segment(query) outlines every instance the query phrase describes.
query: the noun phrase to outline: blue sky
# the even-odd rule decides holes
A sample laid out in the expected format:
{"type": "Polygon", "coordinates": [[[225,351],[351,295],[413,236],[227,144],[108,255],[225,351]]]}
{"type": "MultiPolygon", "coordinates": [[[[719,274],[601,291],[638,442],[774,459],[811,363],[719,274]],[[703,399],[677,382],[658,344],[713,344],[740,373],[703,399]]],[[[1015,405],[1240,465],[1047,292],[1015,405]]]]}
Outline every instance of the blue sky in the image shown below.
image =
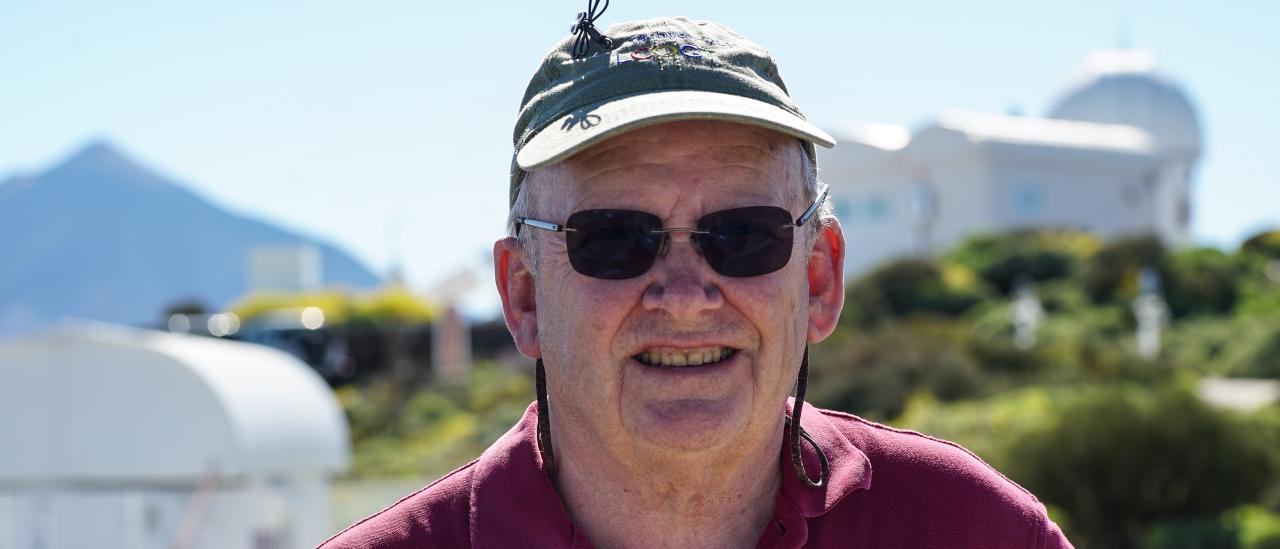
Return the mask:
{"type": "MultiPolygon", "coordinates": [[[[0,0],[0,176],[38,171],[91,139],[103,138],[225,207],[332,240],[382,273],[399,256],[413,285],[425,289],[463,266],[484,270],[491,242],[504,230],[511,125],[528,77],[551,44],[564,35],[584,2],[203,2],[20,2],[0,0]]],[[[1280,45],[1269,22],[1280,21],[1280,3],[1258,1],[1229,3],[1132,1],[1026,2],[783,2],[616,0],[601,22],[662,15],[683,15],[722,22],[774,51],[796,102],[820,125],[855,120],[918,126],[947,107],[1042,114],[1077,72],[1087,52],[1124,43],[1152,50],[1162,71],[1182,83],[1202,114],[1207,144],[1195,187],[1194,235],[1203,243],[1230,246],[1255,230],[1280,226],[1280,178],[1273,169],[1279,156],[1280,98],[1280,45]]]]}

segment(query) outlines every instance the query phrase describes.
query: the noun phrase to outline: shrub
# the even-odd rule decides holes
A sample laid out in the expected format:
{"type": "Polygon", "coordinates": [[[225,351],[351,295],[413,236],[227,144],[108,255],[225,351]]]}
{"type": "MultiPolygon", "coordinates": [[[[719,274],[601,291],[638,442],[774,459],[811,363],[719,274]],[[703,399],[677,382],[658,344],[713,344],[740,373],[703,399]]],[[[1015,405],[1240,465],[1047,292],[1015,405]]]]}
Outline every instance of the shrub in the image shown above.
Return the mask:
{"type": "Polygon", "coordinates": [[[911,399],[901,415],[892,421],[894,426],[917,431],[958,443],[976,454],[999,470],[1005,470],[1008,465],[1008,445],[1030,433],[1044,430],[1052,423],[1064,399],[1076,398],[1077,392],[1059,390],[1053,391],[1042,388],[1029,388],[1022,390],[1002,393],[985,400],[944,403],[927,394],[918,394],[911,399]]]}
{"type": "Polygon", "coordinates": [[[1136,296],[1138,291],[1137,280],[1138,274],[1143,267],[1155,268],[1161,275],[1162,280],[1167,279],[1164,249],[1158,238],[1152,235],[1147,235],[1116,240],[1108,243],[1086,262],[1083,274],[1083,283],[1086,292],[1095,303],[1120,302],[1127,302],[1136,296]]]}
{"type": "Polygon", "coordinates": [[[519,419],[534,396],[531,377],[527,372],[508,370],[488,364],[479,364],[462,378],[417,389],[384,377],[365,385],[349,385],[336,390],[351,425],[354,455],[351,475],[358,477],[436,476],[463,464],[481,453],[519,419]]]}
{"type": "Polygon", "coordinates": [[[1280,311],[1272,313],[1241,316],[1226,321],[1203,318],[1187,321],[1170,331],[1166,353],[1179,367],[1206,374],[1236,377],[1280,378],[1280,311]]]}
{"type": "Polygon", "coordinates": [[[1237,526],[1242,549],[1280,549],[1280,514],[1268,510],[1260,506],[1250,505],[1236,510],[1231,513],[1231,518],[1237,526]]]}
{"type": "Polygon", "coordinates": [[[967,289],[949,285],[941,270],[933,262],[916,259],[905,259],[892,262],[877,269],[847,287],[845,319],[864,325],[869,325],[886,320],[924,313],[952,317],[957,317],[986,297],[980,289],[967,289]]]}
{"type": "MultiPolygon", "coordinates": [[[[1151,392],[1101,390],[1059,410],[1056,420],[1046,429],[1021,437],[1008,448],[1008,474],[1042,499],[1069,513],[1074,535],[1084,545],[1102,547],[1137,547],[1143,542],[1141,532],[1175,527],[1164,521],[1216,516],[1227,510],[1258,498],[1271,478],[1274,466],[1269,437],[1259,437],[1239,420],[1207,407],[1188,392],[1167,389],[1151,392]]],[[[1212,527],[1185,524],[1176,528],[1192,528],[1211,539],[1218,539],[1212,527]]]]}
{"type": "Polygon", "coordinates": [[[326,324],[357,324],[383,326],[394,324],[422,324],[430,322],[437,314],[436,308],[402,287],[389,286],[374,292],[360,295],[334,290],[309,293],[263,293],[253,294],[240,299],[228,308],[246,322],[280,310],[297,309],[314,306],[323,311],[326,324]]]}
{"type": "Polygon", "coordinates": [[[1280,259],[1280,230],[1263,231],[1248,238],[1241,244],[1240,250],[1242,254],[1251,254],[1260,256],[1269,259],[1280,259]]]}
{"type": "Polygon", "coordinates": [[[1179,318],[1194,314],[1227,314],[1233,310],[1239,296],[1238,277],[1234,261],[1220,251],[1212,248],[1195,248],[1178,252],[1172,258],[1165,294],[1172,317],[1179,318]]]}
{"type": "Polygon", "coordinates": [[[1037,231],[1027,230],[995,235],[980,235],[967,239],[948,255],[949,259],[973,270],[1002,295],[1010,294],[1020,279],[1025,277],[1036,282],[1067,278],[1075,272],[1079,262],[1097,249],[1097,239],[1085,233],[1065,231],[1037,231]]]}
{"type": "Polygon", "coordinates": [[[1145,549],[1236,549],[1240,546],[1239,533],[1235,525],[1224,516],[1216,515],[1198,517],[1173,519],[1158,522],[1142,535],[1141,547],[1145,549]]]}
{"type": "Polygon", "coordinates": [[[885,324],[867,331],[845,331],[830,344],[815,346],[812,350],[807,398],[817,405],[878,418],[889,418],[899,414],[911,396],[922,390],[947,401],[984,394],[986,380],[978,366],[964,351],[961,334],[954,326],[935,320],[918,319],[909,323],[885,324]]]}

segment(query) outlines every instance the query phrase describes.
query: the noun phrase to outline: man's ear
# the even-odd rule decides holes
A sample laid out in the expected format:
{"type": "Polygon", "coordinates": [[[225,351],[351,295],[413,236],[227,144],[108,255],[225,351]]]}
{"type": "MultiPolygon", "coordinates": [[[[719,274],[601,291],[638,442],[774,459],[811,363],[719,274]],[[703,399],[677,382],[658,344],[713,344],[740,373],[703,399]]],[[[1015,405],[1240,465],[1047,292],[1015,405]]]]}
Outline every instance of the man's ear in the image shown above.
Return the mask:
{"type": "Polygon", "coordinates": [[[541,356],[538,340],[537,315],[534,278],[522,249],[514,237],[505,237],[496,242],[493,248],[496,285],[501,298],[505,321],[517,348],[521,353],[531,358],[537,358],[541,356]]]}
{"type": "Polygon", "coordinates": [[[819,231],[814,239],[807,267],[809,310],[808,342],[815,343],[821,341],[830,335],[834,330],[842,310],[845,296],[843,265],[846,244],[837,219],[824,220],[824,225],[819,231]]]}

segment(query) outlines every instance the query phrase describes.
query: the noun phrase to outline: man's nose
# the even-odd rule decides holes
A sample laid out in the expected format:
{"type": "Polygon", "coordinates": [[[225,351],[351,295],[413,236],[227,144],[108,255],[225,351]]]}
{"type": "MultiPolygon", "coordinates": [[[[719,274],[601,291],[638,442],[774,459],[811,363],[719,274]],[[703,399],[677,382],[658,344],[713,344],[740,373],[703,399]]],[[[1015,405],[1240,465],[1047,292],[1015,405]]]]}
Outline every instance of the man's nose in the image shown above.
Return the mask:
{"type": "Polygon", "coordinates": [[[644,291],[643,306],[651,310],[664,310],[678,319],[694,319],[700,313],[718,308],[723,305],[724,298],[717,283],[718,277],[698,251],[689,234],[677,232],[668,234],[663,246],[664,253],[657,258],[652,269],[652,284],[644,291]]]}

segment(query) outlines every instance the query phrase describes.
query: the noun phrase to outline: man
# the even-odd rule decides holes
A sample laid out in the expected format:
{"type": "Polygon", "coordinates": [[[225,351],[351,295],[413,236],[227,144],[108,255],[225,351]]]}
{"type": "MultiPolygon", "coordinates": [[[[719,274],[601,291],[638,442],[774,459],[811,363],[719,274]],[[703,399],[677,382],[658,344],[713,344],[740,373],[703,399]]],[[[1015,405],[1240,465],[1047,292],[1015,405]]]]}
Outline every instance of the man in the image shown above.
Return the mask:
{"type": "Polygon", "coordinates": [[[816,176],[813,146],[835,144],[794,107],[767,51],[719,25],[676,18],[621,23],[599,33],[589,13],[546,58],[530,83],[516,124],[510,236],[494,244],[495,272],[507,324],[521,353],[537,359],[538,400],[515,427],[475,461],[327,541],[325,548],[394,547],[1070,547],[1035,498],[957,445],[803,405],[808,346],[832,333],[842,308],[845,241],[816,176]]]}

